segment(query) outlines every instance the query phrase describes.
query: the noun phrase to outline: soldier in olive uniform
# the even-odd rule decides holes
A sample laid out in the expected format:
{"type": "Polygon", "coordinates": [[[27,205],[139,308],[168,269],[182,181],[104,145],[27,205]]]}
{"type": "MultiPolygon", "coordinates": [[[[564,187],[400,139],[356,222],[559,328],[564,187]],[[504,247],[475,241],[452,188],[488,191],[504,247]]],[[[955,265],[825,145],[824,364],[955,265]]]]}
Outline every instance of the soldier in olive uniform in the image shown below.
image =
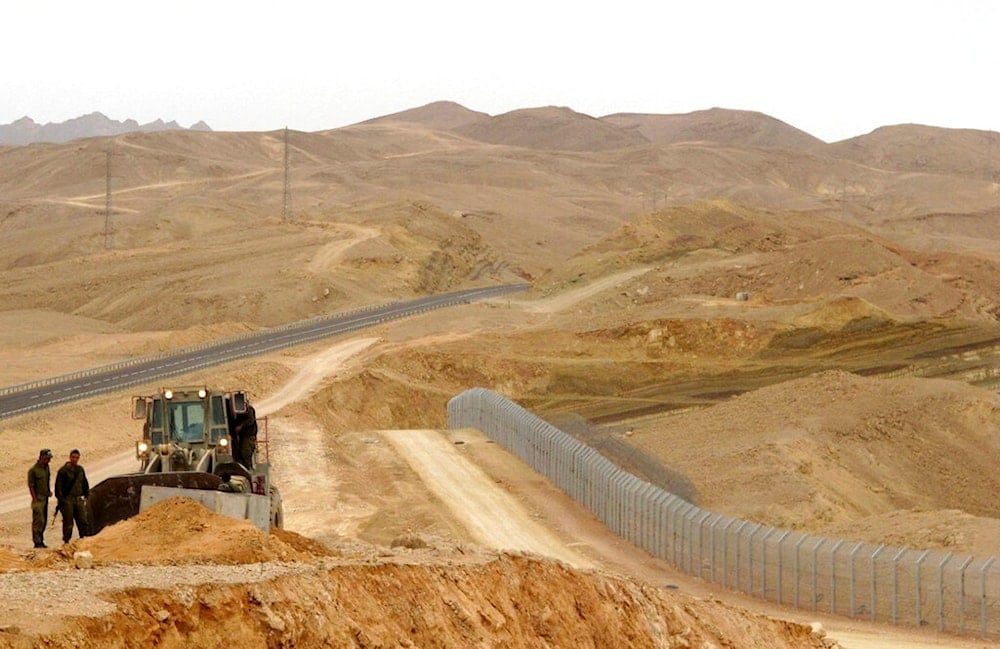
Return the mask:
{"type": "Polygon", "coordinates": [[[254,407],[248,405],[246,412],[237,415],[234,428],[235,458],[238,462],[247,468],[253,468],[253,458],[257,448],[257,437],[258,429],[254,407]]]}
{"type": "Polygon", "coordinates": [[[55,494],[62,517],[63,542],[68,543],[72,537],[74,521],[81,538],[89,534],[88,520],[86,508],[87,504],[86,500],[89,495],[89,483],[84,468],[79,464],[80,454],[79,450],[73,449],[70,454],[69,459],[58,471],[55,483],[55,494]]]}
{"type": "Polygon", "coordinates": [[[46,548],[44,540],[48,511],[48,499],[52,496],[49,464],[53,455],[50,449],[41,449],[37,463],[31,467],[27,474],[27,481],[31,499],[32,521],[32,535],[35,548],[46,548]]]}

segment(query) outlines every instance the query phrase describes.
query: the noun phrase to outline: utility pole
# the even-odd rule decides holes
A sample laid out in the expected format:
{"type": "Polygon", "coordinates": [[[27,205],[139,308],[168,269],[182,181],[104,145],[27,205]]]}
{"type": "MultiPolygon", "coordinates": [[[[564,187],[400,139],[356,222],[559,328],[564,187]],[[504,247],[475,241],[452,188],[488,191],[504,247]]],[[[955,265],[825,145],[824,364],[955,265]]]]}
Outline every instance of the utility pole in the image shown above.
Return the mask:
{"type": "Polygon", "coordinates": [[[283,200],[282,221],[290,221],[292,217],[290,189],[289,176],[289,133],[287,125],[284,130],[284,173],[283,196],[283,200]]]}
{"type": "Polygon", "coordinates": [[[106,170],[106,189],[105,212],[105,230],[104,234],[105,244],[105,249],[109,250],[113,248],[112,219],[111,194],[111,150],[109,149],[105,152],[106,170]]]}

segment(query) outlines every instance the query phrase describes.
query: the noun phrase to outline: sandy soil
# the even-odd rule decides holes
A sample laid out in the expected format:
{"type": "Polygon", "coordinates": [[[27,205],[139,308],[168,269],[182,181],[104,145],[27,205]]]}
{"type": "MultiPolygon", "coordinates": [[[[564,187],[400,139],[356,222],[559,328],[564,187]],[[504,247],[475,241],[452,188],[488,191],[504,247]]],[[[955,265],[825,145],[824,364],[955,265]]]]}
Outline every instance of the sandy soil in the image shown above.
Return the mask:
{"type": "MultiPolygon", "coordinates": [[[[547,418],[587,422],[594,441],[646,453],[689,484],[703,506],[780,525],[879,542],[993,555],[1000,546],[995,476],[1000,382],[1000,189],[968,155],[974,133],[892,129],[843,147],[822,147],[754,116],[710,111],[688,126],[634,115],[624,135],[613,124],[550,108],[496,120],[434,117],[439,106],[412,115],[318,134],[293,133],[293,219],[281,219],[282,133],[144,134],[0,151],[0,385],[12,385],[343,310],[462,287],[530,280],[528,293],[422,315],[351,336],[214,368],[178,380],[248,390],[267,421],[268,448],[285,502],[289,550],[191,513],[117,568],[130,544],[91,538],[104,563],[78,581],[136,586],[102,596],[116,611],[78,622],[79,634],[53,637],[51,646],[98,646],[99,638],[135,638],[136,646],[220,646],[219,628],[253,646],[273,637],[297,646],[428,646],[580,646],[579,638],[638,646],[668,637],[673,646],[813,647],[823,642],[803,624],[819,620],[844,647],[989,646],[928,632],[809,617],[706,588],[623,543],[535,475],[473,431],[444,431],[446,400],[469,387],[488,386],[547,418]],[[110,146],[117,162],[111,231],[104,232],[104,163],[110,146]],[[253,542],[236,557],[210,542],[231,534],[253,542]],[[188,565],[203,553],[214,565],[188,565]],[[330,624],[303,624],[315,614],[330,624]]],[[[135,469],[136,424],[127,415],[131,390],[0,422],[0,557],[5,597],[43,583],[49,600],[65,588],[71,551],[31,552],[24,475],[42,445],[56,450],[56,464],[77,447],[92,479],[135,469]]],[[[63,620],[48,609],[44,633],[60,634],[63,620]]],[[[0,644],[14,642],[24,630],[4,627],[0,644]]]]}
{"type": "MultiPolygon", "coordinates": [[[[406,466],[410,471],[382,471],[396,482],[395,502],[380,502],[382,509],[404,509],[415,496],[442,519],[453,518],[457,524],[446,537],[430,533],[411,520],[381,520],[385,530],[363,529],[379,512],[361,485],[345,483],[342,468],[320,430],[295,410],[295,403],[328,380],[347,370],[376,340],[361,338],[335,343],[308,357],[293,360],[298,370],[283,384],[261,401],[261,411],[269,413],[269,443],[285,502],[287,527],[304,536],[324,540],[325,547],[358,552],[360,536],[396,535],[390,543],[443,549],[459,542],[462,556],[489,556],[488,548],[517,551],[561,561],[578,568],[604,570],[654,584],[668,584],[701,599],[712,600],[715,596],[706,586],[620,540],[562,494],[476,431],[443,432],[426,430],[368,431],[360,444],[391,451],[397,466],[406,466]],[[424,496],[398,489],[401,479],[426,492],[424,496]],[[316,495],[318,484],[336,494],[332,502],[316,495]]],[[[98,565],[128,563],[149,565],[155,556],[164,556],[171,565],[181,562],[210,563],[307,559],[330,552],[296,537],[299,549],[283,545],[283,535],[270,540],[250,532],[245,524],[226,519],[204,523],[207,514],[198,514],[181,501],[166,511],[134,518],[93,538],[77,540],[53,558],[36,554],[26,563],[55,566],[76,551],[92,551],[98,565]],[[211,541],[202,533],[190,539],[182,530],[212,530],[211,541]]],[[[804,624],[819,622],[841,646],[859,649],[881,646],[912,648],[984,646],[980,643],[829,619],[815,618],[735,596],[736,604],[773,616],[799,620],[804,624]]],[[[6,508],[0,520],[10,521],[22,539],[29,537],[25,518],[6,508]]],[[[12,599],[10,621],[33,610],[31,603],[12,599]]],[[[122,579],[119,573],[111,573],[104,585],[81,589],[81,603],[92,593],[122,579]]],[[[95,463],[96,472],[112,471],[124,460],[113,458],[95,463]]],[[[14,493],[2,496],[6,504],[26,500],[14,493]]],[[[180,582],[186,579],[178,575],[156,578],[180,582]]],[[[14,584],[7,591],[12,598],[19,591],[14,584]]],[[[268,579],[281,574],[268,570],[268,579]]],[[[365,464],[370,479],[373,465],[365,464]]],[[[93,614],[108,612],[105,606],[93,614]]]]}

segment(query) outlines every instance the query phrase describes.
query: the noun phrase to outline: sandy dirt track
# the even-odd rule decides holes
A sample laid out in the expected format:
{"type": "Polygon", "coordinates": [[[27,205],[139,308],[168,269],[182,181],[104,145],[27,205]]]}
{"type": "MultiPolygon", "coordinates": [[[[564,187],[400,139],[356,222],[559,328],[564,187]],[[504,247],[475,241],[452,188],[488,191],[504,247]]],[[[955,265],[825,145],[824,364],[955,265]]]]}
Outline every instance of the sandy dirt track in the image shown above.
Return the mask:
{"type": "Polygon", "coordinates": [[[436,430],[401,430],[380,433],[413,468],[430,491],[463,522],[476,542],[487,547],[503,550],[519,550],[561,560],[577,568],[592,568],[593,564],[571,550],[548,530],[530,517],[518,503],[502,490],[479,468],[455,450],[455,444],[465,442],[451,442],[436,430]]]}

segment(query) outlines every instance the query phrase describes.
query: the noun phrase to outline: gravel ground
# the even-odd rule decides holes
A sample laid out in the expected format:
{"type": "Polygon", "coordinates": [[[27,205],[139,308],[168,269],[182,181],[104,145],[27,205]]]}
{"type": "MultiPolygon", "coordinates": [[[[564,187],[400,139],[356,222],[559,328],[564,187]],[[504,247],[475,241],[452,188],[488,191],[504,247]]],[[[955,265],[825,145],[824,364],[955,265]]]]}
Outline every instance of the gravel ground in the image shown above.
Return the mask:
{"type": "Polygon", "coordinates": [[[324,569],[327,564],[269,562],[241,565],[205,565],[159,566],[117,565],[80,570],[28,571],[0,573],[0,591],[4,608],[0,613],[0,628],[6,628],[12,625],[25,626],[25,621],[48,616],[86,616],[97,617],[113,612],[115,606],[100,598],[100,593],[136,588],[170,589],[180,586],[194,586],[206,583],[251,583],[269,580],[283,575],[304,573],[324,569]]]}

